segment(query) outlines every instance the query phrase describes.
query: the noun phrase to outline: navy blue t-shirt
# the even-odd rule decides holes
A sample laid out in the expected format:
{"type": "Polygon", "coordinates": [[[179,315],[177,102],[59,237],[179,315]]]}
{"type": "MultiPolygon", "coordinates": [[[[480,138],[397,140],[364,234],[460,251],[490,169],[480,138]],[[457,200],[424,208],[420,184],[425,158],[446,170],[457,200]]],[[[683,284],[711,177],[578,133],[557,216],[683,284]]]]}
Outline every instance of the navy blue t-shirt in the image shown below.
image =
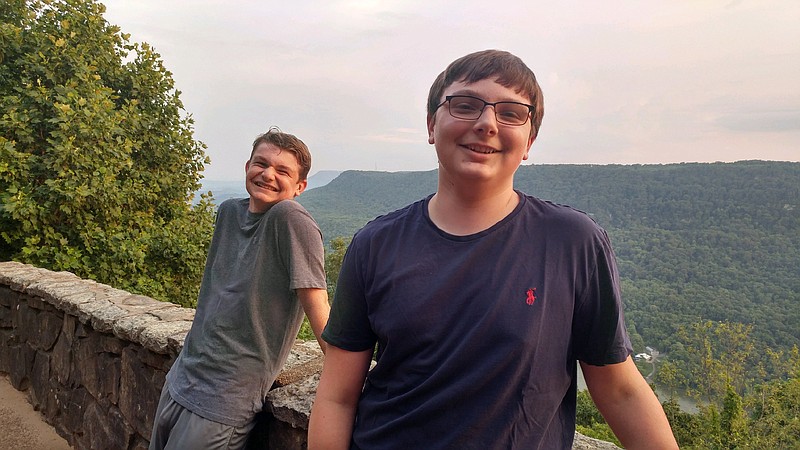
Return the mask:
{"type": "Polygon", "coordinates": [[[430,197],[372,221],[356,234],[344,259],[328,325],[322,336],[328,343],[347,350],[362,351],[378,345],[377,363],[368,375],[359,403],[351,448],[502,449],[571,448],[575,428],[576,359],[596,365],[624,362],[632,350],[624,325],[618,278],[613,253],[605,231],[584,213],[520,193],[520,203],[510,215],[484,232],[460,237],[443,232],[431,222],[427,210],[430,197]]]}

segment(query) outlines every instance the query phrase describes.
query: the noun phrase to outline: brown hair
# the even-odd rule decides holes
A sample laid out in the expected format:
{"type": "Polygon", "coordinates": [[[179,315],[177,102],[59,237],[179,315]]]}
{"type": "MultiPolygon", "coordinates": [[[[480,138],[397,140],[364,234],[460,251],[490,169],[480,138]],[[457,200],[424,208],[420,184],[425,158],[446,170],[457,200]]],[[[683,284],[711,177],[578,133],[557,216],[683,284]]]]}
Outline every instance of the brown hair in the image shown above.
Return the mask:
{"type": "Polygon", "coordinates": [[[257,147],[264,143],[272,144],[276,147],[294,154],[300,167],[299,176],[300,180],[306,180],[311,167],[311,155],[309,150],[305,143],[294,135],[282,132],[279,127],[273,126],[265,133],[259,135],[253,142],[250,158],[252,157],[257,147]]]}
{"type": "Polygon", "coordinates": [[[441,102],[445,88],[456,82],[472,83],[491,78],[495,78],[498,83],[528,97],[533,108],[531,120],[532,124],[531,136],[537,136],[542,121],[544,110],[543,94],[534,74],[531,70],[520,58],[506,51],[494,50],[485,50],[466,55],[452,62],[436,79],[430,88],[427,106],[428,115],[432,118],[441,102]]]}

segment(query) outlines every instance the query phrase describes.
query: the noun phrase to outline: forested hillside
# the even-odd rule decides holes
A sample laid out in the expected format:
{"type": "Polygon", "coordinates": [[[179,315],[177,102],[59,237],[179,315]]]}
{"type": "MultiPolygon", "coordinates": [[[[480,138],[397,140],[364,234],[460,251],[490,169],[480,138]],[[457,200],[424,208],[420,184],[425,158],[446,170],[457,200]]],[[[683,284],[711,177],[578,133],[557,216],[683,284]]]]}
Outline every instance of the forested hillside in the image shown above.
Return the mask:
{"type": "MultiPolygon", "coordinates": [[[[673,360],[689,360],[688,349],[676,336],[692,324],[708,321],[751,325],[749,337],[753,345],[754,365],[768,379],[772,369],[768,361],[762,360],[767,348],[786,351],[800,343],[800,163],[749,161],[733,163],[654,165],[560,165],[522,166],[517,173],[515,185],[522,191],[547,200],[567,204],[590,214],[609,232],[618,257],[630,329],[637,352],[646,345],[656,348],[673,360]]],[[[324,187],[308,191],[298,198],[319,222],[327,240],[341,236],[349,237],[369,220],[436,191],[436,172],[383,173],[347,171],[324,187]]]]}

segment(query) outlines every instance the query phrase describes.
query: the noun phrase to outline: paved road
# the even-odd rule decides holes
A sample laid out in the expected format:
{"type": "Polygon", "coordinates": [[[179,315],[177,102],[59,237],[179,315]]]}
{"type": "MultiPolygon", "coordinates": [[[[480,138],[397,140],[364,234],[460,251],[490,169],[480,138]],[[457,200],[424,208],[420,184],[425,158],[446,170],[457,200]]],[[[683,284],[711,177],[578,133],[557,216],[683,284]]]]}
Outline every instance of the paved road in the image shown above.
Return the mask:
{"type": "Polygon", "coordinates": [[[70,448],[66,441],[57,434],[51,425],[46,423],[40,413],[34,410],[32,406],[28,401],[27,393],[17,391],[11,384],[7,374],[0,374],[0,450],[69,450],[70,448]]]}

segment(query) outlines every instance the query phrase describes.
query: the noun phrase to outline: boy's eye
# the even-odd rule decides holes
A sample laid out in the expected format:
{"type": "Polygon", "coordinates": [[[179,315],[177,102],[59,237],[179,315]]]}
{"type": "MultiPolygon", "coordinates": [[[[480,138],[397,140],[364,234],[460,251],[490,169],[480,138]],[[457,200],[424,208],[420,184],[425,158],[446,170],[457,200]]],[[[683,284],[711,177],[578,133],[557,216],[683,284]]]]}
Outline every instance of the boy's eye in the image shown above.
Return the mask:
{"type": "Polygon", "coordinates": [[[460,100],[458,101],[453,101],[450,106],[456,111],[461,112],[473,112],[479,110],[480,106],[476,102],[472,101],[464,100],[460,100]]]}
{"type": "Polygon", "coordinates": [[[521,120],[527,116],[527,110],[520,110],[522,109],[512,110],[500,108],[497,110],[497,114],[503,118],[514,120],[518,121],[521,120]]]}

